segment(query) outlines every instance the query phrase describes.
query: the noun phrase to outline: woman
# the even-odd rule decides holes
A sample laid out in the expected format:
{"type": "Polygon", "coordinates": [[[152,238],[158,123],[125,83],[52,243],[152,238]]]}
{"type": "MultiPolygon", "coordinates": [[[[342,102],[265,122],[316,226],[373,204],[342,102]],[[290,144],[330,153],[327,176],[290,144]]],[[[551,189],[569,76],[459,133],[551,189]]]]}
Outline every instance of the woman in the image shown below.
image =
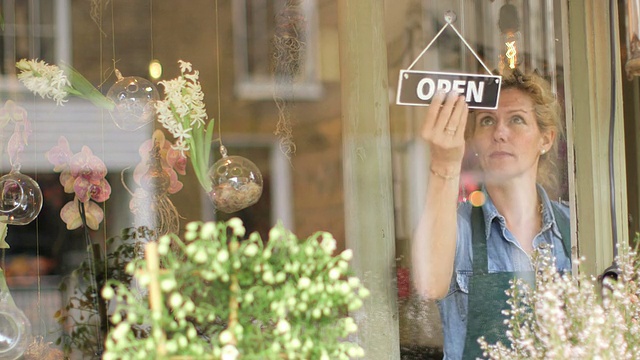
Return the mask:
{"type": "Polygon", "coordinates": [[[533,278],[532,251],[544,244],[551,244],[559,271],[570,271],[570,241],[568,229],[569,208],[550,200],[542,184],[556,186],[550,179],[561,127],[559,123],[559,106],[546,81],[535,75],[528,76],[515,72],[503,78],[498,108],[494,110],[478,110],[470,114],[463,97],[451,93],[436,95],[428,109],[422,132],[431,149],[431,165],[425,204],[412,245],[413,276],[416,288],[424,298],[437,299],[443,325],[445,359],[473,358],[483,355],[476,340],[483,335],[490,344],[504,339],[506,329],[501,312],[507,305],[505,291],[514,277],[533,278]],[[466,145],[478,159],[485,202],[476,208],[470,203],[457,204],[461,168],[466,145]]]}

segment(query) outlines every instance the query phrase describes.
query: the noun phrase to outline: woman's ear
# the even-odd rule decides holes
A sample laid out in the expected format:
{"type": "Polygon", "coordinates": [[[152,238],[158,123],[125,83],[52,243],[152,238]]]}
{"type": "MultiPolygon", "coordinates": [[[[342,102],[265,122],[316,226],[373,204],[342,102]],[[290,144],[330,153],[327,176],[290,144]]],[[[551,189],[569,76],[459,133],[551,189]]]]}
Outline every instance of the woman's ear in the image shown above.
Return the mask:
{"type": "Polygon", "coordinates": [[[548,152],[552,147],[554,145],[557,134],[555,130],[549,130],[542,134],[542,142],[541,146],[544,151],[544,152],[548,152]]]}

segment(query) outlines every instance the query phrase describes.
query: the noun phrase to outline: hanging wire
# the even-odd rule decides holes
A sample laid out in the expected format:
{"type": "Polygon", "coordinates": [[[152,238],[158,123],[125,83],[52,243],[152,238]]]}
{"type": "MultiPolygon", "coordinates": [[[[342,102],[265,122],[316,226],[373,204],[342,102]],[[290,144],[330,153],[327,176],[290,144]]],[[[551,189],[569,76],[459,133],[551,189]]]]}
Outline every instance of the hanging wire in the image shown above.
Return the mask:
{"type": "Polygon", "coordinates": [[[227,155],[226,147],[223,145],[221,131],[221,113],[220,78],[220,67],[219,44],[219,25],[218,4],[218,0],[215,0],[215,13],[216,23],[215,27],[216,31],[216,61],[217,83],[217,93],[218,115],[218,138],[220,146],[220,152],[223,157],[226,157],[227,155]]]}
{"type": "Polygon", "coordinates": [[[153,0],[149,0],[149,7],[150,15],[149,13],[150,21],[150,50],[151,54],[150,58],[152,62],[155,57],[154,56],[154,46],[153,25],[153,0]]]}
{"type": "MultiPolygon", "coordinates": [[[[39,217],[36,217],[35,221],[36,231],[36,266],[37,288],[37,307],[38,319],[40,319],[41,332],[46,335],[47,329],[46,323],[42,314],[42,287],[41,280],[42,276],[41,271],[41,263],[40,240],[39,217]]],[[[38,142],[37,133],[38,135],[37,126],[37,121],[32,122],[33,148],[34,158],[37,157],[37,148],[38,142]]],[[[36,183],[38,180],[38,161],[34,161],[35,165],[34,176],[36,183]]],[[[31,41],[32,49],[32,54],[35,54],[36,41],[31,41]]],[[[33,13],[31,17],[33,23],[33,28],[36,28],[36,18],[33,13]]],[[[34,1],[32,0],[30,6],[31,11],[35,9],[34,1]]],[[[34,102],[35,104],[35,97],[34,102]]]]}

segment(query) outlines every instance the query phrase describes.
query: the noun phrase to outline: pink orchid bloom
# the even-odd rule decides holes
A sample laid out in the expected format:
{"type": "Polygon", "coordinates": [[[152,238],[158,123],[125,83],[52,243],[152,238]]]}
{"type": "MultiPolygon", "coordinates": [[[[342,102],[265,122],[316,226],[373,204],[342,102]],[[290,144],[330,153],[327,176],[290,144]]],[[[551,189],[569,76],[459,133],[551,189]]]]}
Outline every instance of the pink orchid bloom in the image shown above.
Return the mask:
{"type": "Polygon", "coordinates": [[[8,100],[2,108],[0,108],[0,127],[6,126],[10,121],[14,121],[15,123],[19,123],[27,121],[27,111],[23,108],[17,105],[14,101],[8,100]]]}
{"type": "Polygon", "coordinates": [[[101,202],[105,201],[110,197],[111,189],[110,184],[104,178],[96,180],[91,180],[84,177],[77,177],[74,182],[73,189],[78,199],[82,202],[87,202],[91,199],[97,202],[101,202]]]}
{"type": "Polygon", "coordinates": [[[20,162],[19,157],[24,150],[26,144],[23,139],[20,133],[14,132],[11,136],[7,144],[7,150],[9,157],[11,163],[14,164],[20,162]]]}
{"type": "Polygon", "coordinates": [[[96,181],[104,178],[107,173],[107,169],[105,164],[99,157],[95,156],[89,147],[83,145],[81,152],[76,154],[70,159],[69,164],[71,171],[71,175],[74,177],[84,177],[91,181],[96,181]]]}
{"type": "Polygon", "coordinates": [[[178,192],[183,188],[183,184],[182,182],[178,180],[178,176],[175,170],[174,170],[170,168],[168,169],[163,169],[169,174],[170,180],[170,185],[168,190],[166,191],[170,194],[174,194],[178,192]]]}
{"type": "MultiPolygon", "coordinates": [[[[64,205],[60,213],[61,218],[67,225],[67,230],[73,230],[82,226],[82,221],[78,207],[78,202],[76,197],[73,201],[71,201],[64,205]]],[[[87,226],[93,230],[99,230],[99,224],[103,221],[104,215],[102,208],[93,202],[89,201],[84,203],[87,226]]]]}
{"type": "Polygon", "coordinates": [[[63,170],[60,174],[60,178],[59,179],[64,188],[64,192],[67,193],[74,193],[74,187],[75,179],[71,174],[70,170],[68,168],[63,170]]]}
{"type": "Polygon", "coordinates": [[[58,145],[49,150],[45,155],[47,159],[50,163],[54,165],[54,172],[60,172],[67,168],[70,160],[74,156],[70,149],[69,144],[67,140],[64,136],[61,136],[58,141],[58,145]]]}
{"type": "Polygon", "coordinates": [[[12,164],[18,163],[20,154],[24,151],[25,146],[28,145],[28,140],[32,132],[31,125],[27,118],[27,113],[25,109],[18,106],[12,101],[9,100],[1,110],[0,108],[0,124],[2,127],[6,126],[9,121],[13,121],[15,124],[13,133],[7,145],[7,151],[12,164]]]}
{"type": "Polygon", "coordinates": [[[169,175],[170,183],[167,192],[173,194],[179,191],[183,188],[183,183],[179,181],[176,171],[182,175],[186,174],[186,170],[187,159],[180,152],[173,149],[170,142],[166,140],[164,135],[161,130],[156,130],[151,139],[144,142],[139,148],[139,152],[141,160],[134,170],[133,179],[138,185],[142,185],[143,178],[148,172],[150,168],[149,163],[150,155],[153,149],[154,144],[158,145],[160,149],[160,161],[163,171],[169,175]]]}
{"type": "Polygon", "coordinates": [[[173,149],[169,144],[169,148],[167,151],[167,156],[166,156],[168,164],[180,175],[186,175],[186,168],[188,160],[185,154],[179,150],[173,149]]]}

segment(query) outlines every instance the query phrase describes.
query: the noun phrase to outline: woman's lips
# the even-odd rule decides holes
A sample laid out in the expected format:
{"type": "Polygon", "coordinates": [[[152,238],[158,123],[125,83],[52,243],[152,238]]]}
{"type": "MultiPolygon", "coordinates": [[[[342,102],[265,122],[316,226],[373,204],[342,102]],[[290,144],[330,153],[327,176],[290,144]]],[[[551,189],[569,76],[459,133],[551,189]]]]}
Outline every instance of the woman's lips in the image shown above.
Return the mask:
{"type": "Polygon", "coordinates": [[[510,153],[505,151],[495,151],[491,153],[490,154],[490,158],[496,158],[509,157],[514,156],[510,153]]]}

